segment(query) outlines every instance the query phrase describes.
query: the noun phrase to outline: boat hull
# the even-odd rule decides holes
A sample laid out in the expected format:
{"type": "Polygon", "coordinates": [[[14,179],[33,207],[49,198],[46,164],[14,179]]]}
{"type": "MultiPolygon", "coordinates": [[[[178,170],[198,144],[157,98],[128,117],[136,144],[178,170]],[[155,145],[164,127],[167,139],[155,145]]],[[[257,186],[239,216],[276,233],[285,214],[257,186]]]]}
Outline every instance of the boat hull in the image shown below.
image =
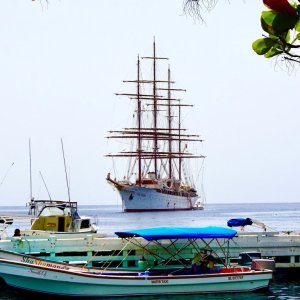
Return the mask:
{"type": "Polygon", "coordinates": [[[136,276],[120,275],[104,275],[88,272],[82,272],[79,268],[63,267],[59,268],[57,263],[52,265],[49,261],[50,268],[44,265],[40,266],[14,261],[0,259],[0,275],[9,286],[24,290],[55,295],[67,296],[94,297],[104,296],[108,297],[119,296],[178,294],[211,293],[238,292],[245,292],[267,288],[272,275],[272,271],[255,271],[228,273],[197,275],[148,276],[144,272],[136,276]]]}
{"type": "Polygon", "coordinates": [[[140,212],[163,211],[192,210],[196,202],[199,198],[199,196],[195,196],[177,195],[174,193],[169,192],[169,193],[156,189],[136,186],[125,186],[121,189],[117,189],[121,197],[123,206],[123,212],[140,212]]]}

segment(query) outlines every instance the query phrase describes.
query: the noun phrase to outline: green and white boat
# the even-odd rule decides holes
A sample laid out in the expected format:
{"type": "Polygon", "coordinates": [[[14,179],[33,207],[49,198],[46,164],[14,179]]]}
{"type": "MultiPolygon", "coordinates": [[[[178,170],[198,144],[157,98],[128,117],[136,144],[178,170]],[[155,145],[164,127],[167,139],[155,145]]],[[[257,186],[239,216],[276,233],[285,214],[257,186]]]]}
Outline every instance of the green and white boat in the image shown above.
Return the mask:
{"type": "Polygon", "coordinates": [[[122,296],[183,294],[206,293],[247,292],[267,288],[272,277],[272,270],[265,269],[266,264],[257,262],[253,264],[255,268],[229,265],[226,260],[228,248],[228,241],[236,235],[237,231],[227,228],[211,227],[193,228],[170,227],[142,229],[115,233],[121,238],[135,245],[140,244],[147,256],[148,261],[141,257],[137,268],[120,268],[116,267],[110,268],[110,261],[105,267],[99,268],[76,267],[69,264],[59,263],[41,259],[31,256],[0,250],[0,275],[9,286],[27,291],[64,296],[97,297],[101,296],[108,297],[122,296]],[[186,247],[190,247],[192,244],[198,252],[193,261],[188,261],[182,257],[182,253],[186,247]],[[225,255],[225,259],[217,257],[210,246],[211,242],[217,242],[225,255]],[[153,243],[166,251],[164,256],[158,255],[148,246],[153,243]],[[181,249],[174,246],[179,239],[185,242],[181,249]],[[147,243],[140,243],[142,237],[147,243]],[[172,241],[173,248],[166,240],[172,241]],[[204,242],[205,248],[199,248],[204,242]],[[208,257],[214,256],[213,265],[211,263],[213,259],[208,257]]]}

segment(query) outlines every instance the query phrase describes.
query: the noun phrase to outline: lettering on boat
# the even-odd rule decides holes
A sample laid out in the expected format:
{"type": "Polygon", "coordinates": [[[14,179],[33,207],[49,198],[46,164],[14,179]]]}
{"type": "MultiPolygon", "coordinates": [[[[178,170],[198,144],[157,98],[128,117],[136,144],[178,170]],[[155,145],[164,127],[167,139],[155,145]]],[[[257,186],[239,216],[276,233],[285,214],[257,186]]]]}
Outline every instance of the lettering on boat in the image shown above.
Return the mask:
{"type": "Polygon", "coordinates": [[[151,280],[151,283],[156,284],[162,284],[169,283],[167,279],[161,280],[163,279],[157,279],[155,280],[151,280]]]}
{"type": "Polygon", "coordinates": [[[48,271],[43,270],[39,270],[31,268],[30,267],[30,272],[34,274],[42,276],[46,276],[47,272],[48,271]]]}
{"type": "Polygon", "coordinates": [[[237,275],[233,276],[228,276],[228,280],[239,280],[243,279],[243,275],[237,275]]]}
{"type": "Polygon", "coordinates": [[[68,270],[69,268],[67,266],[63,265],[56,264],[51,262],[45,261],[40,260],[27,257],[22,257],[21,263],[22,262],[39,266],[48,267],[53,269],[68,270]]]}

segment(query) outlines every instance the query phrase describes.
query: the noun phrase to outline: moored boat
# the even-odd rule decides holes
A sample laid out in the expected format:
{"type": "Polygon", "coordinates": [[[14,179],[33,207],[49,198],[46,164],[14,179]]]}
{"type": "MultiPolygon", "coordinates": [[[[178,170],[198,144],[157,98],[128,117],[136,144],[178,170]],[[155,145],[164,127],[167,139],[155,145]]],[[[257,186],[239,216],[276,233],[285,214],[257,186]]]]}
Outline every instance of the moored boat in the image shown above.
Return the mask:
{"type": "Polygon", "coordinates": [[[8,226],[13,224],[13,217],[7,216],[0,216],[0,223],[5,229],[8,226]]]}
{"type": "Polygon", "coordinates": [[[136,108],[134,112],[134,126],[117,131],[110,131],[109,139],[124,139],[132,141],[132,148],[121,152],[107,155],[109,157],[120,157],[129,159],[129,165],[122,179],[113,178],[109,172],[106,180],[115,187],[121,196],[124,212],[167,211],[192,210],[201,194],[197,190],[188,165],[187,161],[191,159],[203,158],[205,156],[192,154],[189,150],[188,145],[194,142],[203,142],[199,135],[189,134],[182,124],[182,109],[191,105],[185,104],[175,94],[186,90],[175,88],[170,69],[166,73],[166,79],[158,78],[158,62],[169,58],[157,56],[155,42],[153,42],[153,56],[142,58],[151,60],[153,72],[150,79],[142,79],[141,66],[141,61],[139,57],[137,63],[137,79],[124,82],[136,84],[135,92],[116,94],[128,97],[136,102],[136,108]]]}
{"type": "Polygon", "coordinates": [[[193,210],[203,210],[204,208],[204,204],[203,203],[198,201],[198,203],[197,201],[193,207],[193,210]]]}
{"type": "Polygon", "coordinates": [[[72,201],[50,200],[32,200],[30,203],[29,214],[33,216],[31,223],[31,227],[29,229],[21,230],[21,235],[29,236],[33,235],[37,236],[39,235],[41,236],[57,234],[86,233],[96,233],[98,229],[97,225],[92,223],[91,217],[87,216],[80,216],[78,212],[77,202],[72,201]]]}
{"type": "Polygon", "coordinates": [[[68,175],[66,169],[66,163],[62,138],[61,141],[62,151],[64,162],[66,181],[69,201],[61,200],[53,200],[51,196],[43,176],[41,172],[39,172],[50,200],[37,200],[33,198],[31,155],[31,142],[29,138],[29,145],[30,173],[29,171],[30,179],[30,200],[28,204],[29,208],[28,215],[32,216],[31,225],[30,229],[21,230],[17,229],[18,235],[27,236],[47,236],[55,234],[75,234],[96,233],[98,229],[97,225],[92,223],[91,217],[79,215],[77,202],[71,201],[68,175]]]}
{"type": "Polygon", "coordinates": [[[83,267],[76,267],[66,264],[49,261],[33,257],[0,250],[0,275],[9,286],[29,291],[55,295],[89,297],[114,296],[156,295],[179,294],[208,293],[245,292],[266,288],[272,276],[272,271],[264,269],[256,262],[256,269],[240,266],[231,266],[225,260],[215,261],[223,264],[212,266],[208,263],[208,257],[202,256],[201,262],[207,262],[207,268],[198,268],[196,262],[186,262],[182,257],[182,253],[188,245],[194,244],[197,256],[200,250],[198,241],[206,242],[204,251],[208,251],[212,241],[218,241],[219,246],[226,252],[228,240],[235,236],[236,231],[228,228],[212,227],[202,228],[154,228],[120,232],[115,232],[118,236],[134,244],[139,243],[143,249],[148,252],[148,262],[141,258],[138,269],[128,267],[127,269],[109,268],[109,264],[104,268],[100,269],[83,267]],[[149,243],[153,243],[160,247],[165,247],[165,256],[157,256],[155,251],[148,248],[149,243]],[[185,241],[186,247],[176,248],[174,244],[177,240],[185,241]],[[172,240],[173,244],[164,246],[164,240],[172,240]],[[138,242],[141,238],[147,241],[145,245],[138,242]]]}
{"type": "Polygon", "coordinates": [[[6,238],[7,235],[5,230],[8,226],[12,225],[14,220],[13,219],[12,217],[8,216],[0,216],[0,240],[4,238],[6,238]]]}

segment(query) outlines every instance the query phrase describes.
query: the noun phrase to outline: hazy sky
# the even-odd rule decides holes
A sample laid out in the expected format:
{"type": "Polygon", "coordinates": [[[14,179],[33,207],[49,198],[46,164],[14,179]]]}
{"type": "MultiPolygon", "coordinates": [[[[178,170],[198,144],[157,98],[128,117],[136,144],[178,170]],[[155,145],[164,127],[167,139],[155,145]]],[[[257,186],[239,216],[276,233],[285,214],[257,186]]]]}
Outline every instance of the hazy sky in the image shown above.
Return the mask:
{"type": "Polygon", "coordinates": [[[121,80],[135,78],[137,54],[150,55],[152,50],[152,42],[155,35],[159,55],[170,57],[173,76],[179,87],[187,89],[184,100],[195,105],[185,118],[185,127],[190,128],[193,133],[199,133],[205,139],[200,152],[206,155],[204,181],[207,203],[229,202],[300,202],[300,150],[299,117],[300,109],[298,73],[288,74],[275,66],[273,61],[258,56],[251,50],[251,43],[262,34],[259,20],[263,1],[221,1],[210,14],[205,14],[206,25],[182,14],[182,0],[48,0],[48,7],[45,1],[18,0],[3,0],[0,4],[0,97],[1,101],[0,120],[1,151],[0,156],[0,205],[24,205],[29,199],[29,171],[28,138],[32,140],[33,195],[37,198],[48,198],[39,173],[41,171],[53,199],[68,199],[60,141],[63,137],[66,158],[71,180],[71,198],[82,204],[121,204],[118,195],[105,181],[106,174],[112,170],[112,161],[103,156],[112,150],[112,143],[105,138],[108,130],[123,128],[132,114],[132,106],[127,99],[114,96],[115,92],[125,91],[121,80]]]}

